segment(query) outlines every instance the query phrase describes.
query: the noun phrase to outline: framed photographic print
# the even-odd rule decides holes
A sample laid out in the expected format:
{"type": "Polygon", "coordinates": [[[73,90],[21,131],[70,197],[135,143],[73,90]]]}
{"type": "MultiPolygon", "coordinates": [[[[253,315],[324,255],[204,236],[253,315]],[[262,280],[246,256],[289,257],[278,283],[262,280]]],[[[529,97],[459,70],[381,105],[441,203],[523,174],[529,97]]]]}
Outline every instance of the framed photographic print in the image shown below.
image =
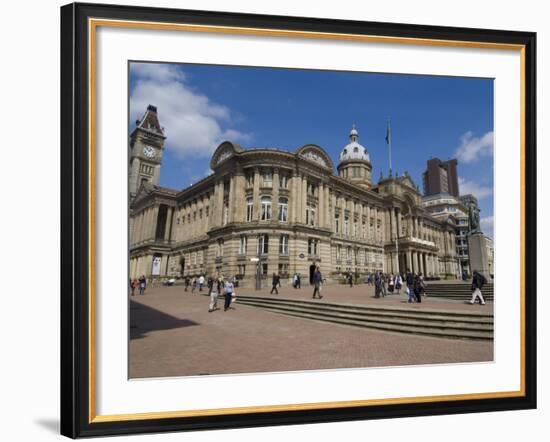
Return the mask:
{"type": "Polygon", "coordinates": [[[71,4],[61,8],[62,271],[61,280],[61,432],[70,437],[244,427],[536,408],[536,245],[535,33],[89,4],[71,4]]]}

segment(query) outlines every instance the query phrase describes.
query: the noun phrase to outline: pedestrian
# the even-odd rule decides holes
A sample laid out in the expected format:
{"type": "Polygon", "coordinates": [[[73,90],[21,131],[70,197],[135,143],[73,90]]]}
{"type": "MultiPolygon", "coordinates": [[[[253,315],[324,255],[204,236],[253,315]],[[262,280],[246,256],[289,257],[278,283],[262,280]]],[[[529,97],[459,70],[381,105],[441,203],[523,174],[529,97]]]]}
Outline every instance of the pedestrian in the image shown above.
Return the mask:
{"type": "Polygon", "coordinates": [[[390,274],[388,278],[388,291],[389,293],[393,293],[394,291],[394,275],[392,274],[390,274]]]}
{"type": "Polygon", "coordinates": [[[312,279],[314,285],[314,289],[312,299],[316,298],[317,296],[320,300],[323,296],[320,293],[322,281],[322,275],[320,271],[320,268],[317,266],[313,274],[312,279]]]}
{"type": "Polygon", "coordinates": [[[225,298],[224,307],[224,311],[227,311],[230,307],[234,291],[234,284],[228,279],[224,284],[224,294],[225,298]]]}
{"type": "Polygon", "coordinates": [[[146,287],[146,279],[144,275],[143,275],[139,278],[138,282],[139,284],[139,293],[140,295],[144,295],[146,287]]]}
{"type": "Polygon", "coordinates": [[[193,294],[197,286],[197,278],[193,278],[191,285],[191,291],[193,294]]]}
{"type": "Polygon", "coordinates": [[[387,285],[386,287],[387,281],[387,274],[383,274],[381,271],[381,281],[382,297],[386,297],[387,293],[387,285]]]}
{"type": "Polygon", "coordinates": [[[415,276],[413,284],[413,289],[417,302],[421,303],[423,301],[421,300],[423,289],[424,291],[422,276],[421,272],[415,276]]]}
{"type": "Polygon", "coordinates": [[[471,287],[472,293],[472,299],[470,300],[470,304],[474,304],[478,298],[481,305],[485,305],[485,301],[481,291],[484,285],[487,281],[484,275],[475,270],[474,269],[472,277],[472,283],[471,287]]]}
{"type": "Polygon", "coordinates": [[[395,278],[395,289],[397,294],[400,294],[400,290],[403,284],[403,281],[400,273],[398,273],[395,278]]]}
{"type": "Polygon", "coordinates": [[[209,278],[207,283],[209,291],[210,301],[209,308],[208,312],[212,312],[218,309],[217,306],[217,302],[218,296],[220,292],[221,286],[219,281],[220,280],[216,281],[211,278],[209,278]]]}
{"type": "Polygon", "coordinates": [[[199,290],[200,292],[201,290],[202,292],[205,281],[204,275],[201,274],[198,280],[199,290]]]}
{"type": "Polygon", "coordinates": [[[381,297],[382,289],[382,281],[381,272],[377,272],[374,277],[375,293],[375,298],[379,298],[381,297]]]}
{"type": "Polygon", "coordinates": [[[135,290],[138,285],[138,283],[136,279],[134,278],[131,282],[130,286],[131,288],[131,296],[134,296],[135,294],[135,290]]]}
{"type": "Polygon", "coordinates": [[[348,275],[348,282],[350,286],[351,289],[353,286],[353,274],[350,272],[348,275]]]}
{"type": "Polygon", "coordinates": [[[274,294],[272,293],[275,292],[275,294],[279,294],[277,288],[280,284],[280,278],[278,274],[274,273],[273,272],[272,281],[272,288],[270,294],[274,294]]]}
{"type": "Polygon", "coordinates": [[[422,291],[422,295],[423,297],[427,297],[426,289],[426,285],[427,285],[425,281],[424,277],[422,273],[419,273],[419,275],[421,283],[422,291]]]}
{"type": "Polygon", "coordinates": [[[184,280],[185,287],[184,291],[188,292],[188,288],[190,284],[190,279],[189,277],[185,277],[185,282],[184,280]]]}
{"type": "Polygon", "coordinates": [[[294,289],[297,289],[297,281],[298,277],[296,272],[293,276],[292,283],[294,289]]]}
{"type": "Polygon", "coordinates": [[[299,272],[297,275],[297,288],[300,289],[301,289],[301,276],[299,272]]]}
{"type": "Polygon", "coordinates": [[[409,303],[417,301],[416,300],[416,298],[414,294],[414,274],[409,270],[407,270],[406,278],[407,288],[406,292],[408,296],[408,301],[409,303]]]}

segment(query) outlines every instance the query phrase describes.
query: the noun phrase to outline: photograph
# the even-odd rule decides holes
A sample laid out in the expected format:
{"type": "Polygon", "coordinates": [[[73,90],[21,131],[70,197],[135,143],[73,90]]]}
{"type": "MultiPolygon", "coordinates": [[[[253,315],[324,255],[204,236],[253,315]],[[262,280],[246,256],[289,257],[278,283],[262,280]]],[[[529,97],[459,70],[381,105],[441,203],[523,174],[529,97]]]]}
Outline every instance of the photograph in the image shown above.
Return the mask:
{"type": "MultiPolygon", "coordinates": [[[[109,146],[128,150],[128,377],[132,379],[440,364],[493,363],[494,357],[495,248],[494,227],[494,78],[490,78],[160,62],[152,60],[128,60],[128,146],[109,146]]],[[[509,272],[508,263],[501,262],[500,272],[509,272]]]]}

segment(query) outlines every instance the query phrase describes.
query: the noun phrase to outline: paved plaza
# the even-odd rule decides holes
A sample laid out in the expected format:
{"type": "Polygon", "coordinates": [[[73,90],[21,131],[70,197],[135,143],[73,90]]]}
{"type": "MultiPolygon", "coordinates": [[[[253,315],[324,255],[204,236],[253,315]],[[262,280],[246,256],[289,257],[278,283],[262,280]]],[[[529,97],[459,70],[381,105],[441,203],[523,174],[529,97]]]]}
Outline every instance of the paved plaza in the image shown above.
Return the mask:
{"type": "MultiPolygon", "coordinates": [[[[435,338],[354,327],[292,317],[237,303],[234,308],[226,312],[222,309],[209,313],[206,291],[185,292],[182,286],[148,288],[145,295],[130,296],[130,378],[302,370],[465,362],[493,360],[493,342],[486,342],[435,338]]],[[[404,293],[380,299],[373,298],[373,288],[365,285],[353,287],[336,285],[323,287],[324,299],[315,301],[362,305],[399,306],[412,309],[492,312],[492,304],[471,306],[459,301],[445,301],[427,298],[420,304],[408,304],[404,293]]],[[[238,295],[255,295],[311,300],[310,286],[297,290],[287,286],[279,290],[280,295],[269,295],[269,288],[258,292],[252,289],[238,289],[238,295]]],[[[218,304],[223,308],[223,298],[218,304]]]]}

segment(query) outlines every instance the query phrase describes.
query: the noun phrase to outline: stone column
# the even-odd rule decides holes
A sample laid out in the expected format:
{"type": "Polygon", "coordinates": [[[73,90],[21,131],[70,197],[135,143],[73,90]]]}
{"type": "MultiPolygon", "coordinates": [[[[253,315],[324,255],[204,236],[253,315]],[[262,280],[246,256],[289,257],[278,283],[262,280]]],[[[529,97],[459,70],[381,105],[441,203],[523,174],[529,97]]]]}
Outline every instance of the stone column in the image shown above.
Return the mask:
{"type": "Polygon", "coordinates": [[[158,221],[159,206],[157,205],[153,208],[152,212],[152,216],[151,229],[150,237],[154,240],[156,239],[156,233],[158,221]]]}
{"type": "Polygon", "coordinates": [[[236,176],[232,175],[229,182],[230,184],[229,188],[228,205],[228,224],[234,222],[235,218],[235,212],[236,208],[235,204],[236,184],[236,176]]]}
{"type": "Polygon", "coordinates": [[[296,218],[298,202],[297,186],[297,182],[299,179],[297,172],[293,170],[290,181],[290,190],[289,213],[289,223],[293,223],[297,222],[297,216],[296,218]]]}
{"type": "Polygon", "coordinates": [[[260,218],[260,206],[261,208],[260,201],[260,173],[258,168],[254,168],[253,196],[253,215],[252,219],[257,222],[260,218]]]}
{"type": "Polygon", "coordinates": [[[317,209],[317,225],[320,227],[324,227],[325,219],[325,195],[324,188],[325,184],[321,183],[319,186],[319,195],[318,197],[319,205],[317,209]]]}
{"type": "Polygon", "coordinates": [[[244,222],[245,218],[246,210],[246,202],[245,193],[246,181],[244,173],[238,173],[235,177],[234,207],[234,212],[233,218],[230,219],[234,222],[244,222]]]}
{"type": "Polygon", "coordinates": [[[406,259],[407,269],[404,270],[411,270],[412,272],[412,253],[409,249],[406,253],[406,259]]]}
{"type": "Polygon", "coordinates": [[[332,222],[330,216],[330,203],[329,205],[330,198],[330,194],[329,185],[325,183],[324,187],[325,207],[324,223],[325,222],[324,226],[327,228],[331,229],[332,222]]]}
{"type": "Polygon", "coordinates": [[[170,229],[171,225],[173,208],[168,206],[166,214],[164,237],[165,242],[170,240],[170,229]]]}
{"type": "Polygon", "coordinates": [[[418,264],[418,253],[414,251],[412,253],[412,259],[413,257],[412,264],[412,269],[415,273],[419,271],[418,264]]]}
{"type": "Polygon", "coordinates": [[[272,194],[272,220],[278,220],[279,200],[279,169],[275,167],[273,171],[272,194]]]}
{"type": "Polygon", "coordinates": [[[336,215],[337,210],[337,206],[336,208],[337,201],[335,192],[330,193],[329,191],[331,201],[332,209],[332,218],[330,222],[331,229],[333,233],[336,233],[335,217],[336,215]]]}
{"type": "Polygon", "coordinates": [[[142,236],[142,241],[145,241],[149,239],[150,226],[151,220],[151,208],[147,207],[144,211],[144,216],[142,229],[142,233],[141,238],[142,236]]]}
{"type": "Polygon", "coordinates": [[[397,237],[398,239],[401,235],[401,218],[400,209],[398,208],[396,208],[396,223],[397,237]]]}
{"type": "Polygon", "coordinates": [[[300,218],[299,217],[300,221],[304,225],[306,221],[306,217],[307,197],[307,178],[305,174],[303,174],[302,177],[302,188],[301,197],[300,218]]]}

